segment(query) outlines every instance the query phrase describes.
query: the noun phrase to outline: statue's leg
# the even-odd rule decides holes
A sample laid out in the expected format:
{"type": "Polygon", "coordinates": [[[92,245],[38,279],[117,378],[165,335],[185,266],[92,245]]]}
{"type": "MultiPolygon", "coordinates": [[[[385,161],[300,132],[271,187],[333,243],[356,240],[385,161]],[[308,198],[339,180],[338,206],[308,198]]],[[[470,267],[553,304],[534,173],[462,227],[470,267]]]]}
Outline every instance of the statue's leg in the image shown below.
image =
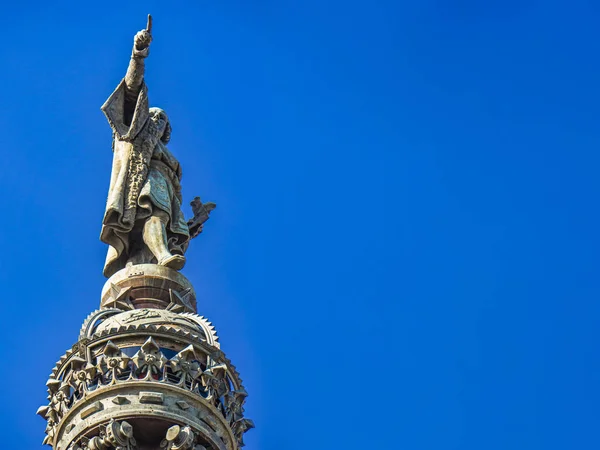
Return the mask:
{"type": "Polygon", "coordinates": [[[133,265],[152,263],[155,257],[152,252],[145,243],[141,243],[134,248],[130,249],[130,255],[125,266],[129,267],[133,265]]]}
{"type": "Polygon", "coordinates": [[[162,211],[156,209],[153,215],[146,220],[143,230],[143,238],[144,242],[156,258],[159,264],[179,271],[185,264],[185,257],[180,255],[172,255],[168,250],[166,226],[168,222],[168,215],[162,211]]]}
{"type": "Polygon", "coordinates": [[[154,255],[143,240],[143,230],[145,221],[141,222],[138,222],[129,235],[129,242],[128,257],[126,267],[129,267],[134,265],[152,263],[155,259],[154,255]]]}

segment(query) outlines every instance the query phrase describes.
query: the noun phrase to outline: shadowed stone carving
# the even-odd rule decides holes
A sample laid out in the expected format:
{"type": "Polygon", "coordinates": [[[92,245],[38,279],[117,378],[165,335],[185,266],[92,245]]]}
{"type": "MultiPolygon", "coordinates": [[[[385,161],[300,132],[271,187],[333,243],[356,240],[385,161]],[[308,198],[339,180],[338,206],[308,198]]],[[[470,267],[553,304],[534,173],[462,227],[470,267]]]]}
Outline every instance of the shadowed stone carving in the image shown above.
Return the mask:
{"type": "Polygon", "coordinates": [[[198,236],[203,230],[203,225],[209,218],[211,211],[216,208],[216,204],[211,202],[203,203],[199,197],[195,197],[193,201],[190,203],[194,217],[188,221],[188,225],[191,238],[198,236]]]}
{"type": "Polygon", "coordinates": [[[160,446],[161,450],[206,450],[205,446],[195,445],[196,439],[196,435],[189,426],[182,427],[178,425],[175,425],[168,429],[165,439],[162,441],[160,446]]]}
{"type": "Polygon", "coordinates": [[[137,450],[136,440],[133,437],[133,428],[127,421],[118,422],[112,419],[106,426],[101,429],[100,435],[90,438],[84,438],[70,446],[68,450],[109,450],[113,449],[120,450],[137,450]]]}
{"type": "Polygon", "coordinates": [[[137,368],[136,375],[139,378],[148,380],[152,378],[158,379],[162,377],[164,367],[167,360],[160,350],[160,348],[152,338],[150,337],[136,354],[131,358],[137,368]]]}
{"type": "Polygon", "coordinates": [[[102,381],[107,384],[114,384],[120,378],[122,378],[123,374],[127,374],[130,372],[129,367],[130,358],[122,353],[119,347],[118,347],[109,340],[102,353],[98,358],[97,366],[102,376],[102,381]]]}

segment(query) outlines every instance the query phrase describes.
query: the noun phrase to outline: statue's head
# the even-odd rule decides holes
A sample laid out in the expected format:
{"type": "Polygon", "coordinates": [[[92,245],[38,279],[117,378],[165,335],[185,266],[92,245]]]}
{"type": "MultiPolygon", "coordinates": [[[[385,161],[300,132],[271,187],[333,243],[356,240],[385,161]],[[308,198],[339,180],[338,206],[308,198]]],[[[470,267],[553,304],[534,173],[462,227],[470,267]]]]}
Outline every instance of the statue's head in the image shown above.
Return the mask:
{"type": "Polygon", "coordinates": [[[149,114],[150,118],[156,125],[159,131],[162,132],[161,141],[166,144],[170,141],[171,133],[172,129],[167,115],[163,109],[155,107],[151,107],[149,110],[149,114]]]}

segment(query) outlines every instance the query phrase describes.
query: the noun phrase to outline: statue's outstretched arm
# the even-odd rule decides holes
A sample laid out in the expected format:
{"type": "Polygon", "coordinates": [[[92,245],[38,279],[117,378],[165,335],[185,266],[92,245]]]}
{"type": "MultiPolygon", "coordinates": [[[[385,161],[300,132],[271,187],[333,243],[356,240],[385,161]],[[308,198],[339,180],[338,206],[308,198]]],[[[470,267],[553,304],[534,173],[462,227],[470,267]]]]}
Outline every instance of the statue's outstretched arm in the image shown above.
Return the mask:
{"type": "Polygon", "coordinates": [[[152,23],[152,19],[149,14],[147,28],[138,32],[134,38],[134,44],[130,61],[125,78],[126,90],[126,101],[135,107],[136,103],[144,77],[145,64],[144,59],[149,55],[149,46],[152,39],[151,33],[152,23]]]}

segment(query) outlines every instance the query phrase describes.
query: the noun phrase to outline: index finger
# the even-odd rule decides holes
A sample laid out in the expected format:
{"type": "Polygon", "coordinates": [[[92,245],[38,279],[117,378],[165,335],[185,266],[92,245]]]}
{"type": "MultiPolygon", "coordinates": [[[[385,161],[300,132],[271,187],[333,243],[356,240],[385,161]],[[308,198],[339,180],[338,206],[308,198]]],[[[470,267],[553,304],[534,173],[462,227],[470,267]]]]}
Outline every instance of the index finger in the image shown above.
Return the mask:
{"type": "Polygon", "coordinates": [[[152,29],[152,17],[149,13],[148,15],[146,31],[149,33],[151,33],[152,29]]]}

